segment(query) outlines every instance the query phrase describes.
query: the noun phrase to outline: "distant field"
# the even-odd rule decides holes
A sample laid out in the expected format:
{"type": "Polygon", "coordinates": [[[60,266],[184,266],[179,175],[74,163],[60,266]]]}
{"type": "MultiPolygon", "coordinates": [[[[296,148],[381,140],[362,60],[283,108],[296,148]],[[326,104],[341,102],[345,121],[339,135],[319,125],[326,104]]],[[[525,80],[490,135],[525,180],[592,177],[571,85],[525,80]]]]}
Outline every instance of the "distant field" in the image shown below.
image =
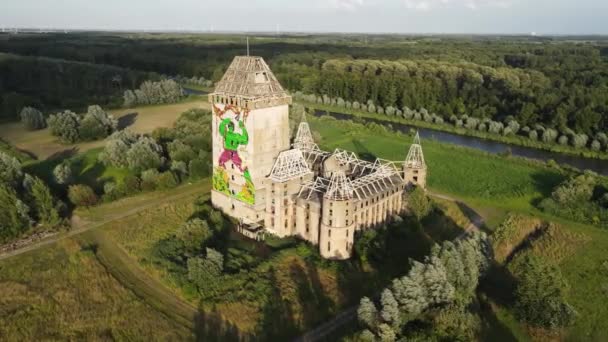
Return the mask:
{"type": "MultiPolygon", "coordinates": [[[[38,159],[43,160],[69,151],[82,152],[92,149],[104,146],[105,142],[102,140],[91,142],[85,142],[72,145],[61,144],[56,137],[51,136],[48,129],[33,131],[28,131],[20,122],[13,122],[0,125],[0,137],[18,149],[25,152],[38,159]]],[[[138,107],[130,109],[121,109],[111,111],[121,124],[138,133],[148,133],[159,127],[170,127],[180,114],[189,109],[194,108],[207,108],[208,103],[204,100],[198,99],[194,101],[190,101],[167,105],[147,106],[138,107]]]]}
{"type": "Polygon", "coordinates": [[[6,341],[45,340],[185,340],[192,339],[192,334],[189,329],[172,321],[145,303],[113,277],[99,261],[92,250],[84,248],[76,241],[71,239],[21,256],[0,262],[0,340],[6,341]]]}

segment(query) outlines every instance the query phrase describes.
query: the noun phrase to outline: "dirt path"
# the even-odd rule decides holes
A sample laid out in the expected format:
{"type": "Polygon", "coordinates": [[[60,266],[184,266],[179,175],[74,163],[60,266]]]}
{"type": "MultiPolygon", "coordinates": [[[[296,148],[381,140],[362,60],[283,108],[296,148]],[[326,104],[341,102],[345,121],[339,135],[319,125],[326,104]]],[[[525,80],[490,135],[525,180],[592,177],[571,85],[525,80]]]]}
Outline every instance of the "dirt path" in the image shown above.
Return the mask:
{"type": "MultiPolygon", "coordinates": [[[[121,219],[135,214],[141,211],[155,207],[168,202],[172,202],[194,194],[207,192],[209,187],[202,184],[198,187],[193,187],[177,194],[164,197],[160,197],[156,199],[144,202],[142,204],[125,211],[115,210],[109,213],[101,220],[90,222],[83,220],[77,216],[73,217],[72,222],[72,229],[66,233],[54,235],[51,237],[34,243],[30,245],[0,254],[0,260],[7,259],[51,244],[63,239],[70,238],[88,231],[102,226],[113,221],[121,219]]],[[[102,203],[99,207],[114,205],[110,203],[106,205],[102,203]]]]}
{"type": "Polygon", "coordinates": [[[199,313],[198,309],[194,305],[182,300],[169,289],[149,274],[139,266],[137,261],[132,258],[121,248],[112,241],[103,230],[91,230],[78,237],[88,244],[89,244],[94,251],[97,258],[100,262],[108,271],[115,278],[124,286],[129,289],[146,303],[169,318],[193,331],[195,327],[195,320],[199,313]]]}

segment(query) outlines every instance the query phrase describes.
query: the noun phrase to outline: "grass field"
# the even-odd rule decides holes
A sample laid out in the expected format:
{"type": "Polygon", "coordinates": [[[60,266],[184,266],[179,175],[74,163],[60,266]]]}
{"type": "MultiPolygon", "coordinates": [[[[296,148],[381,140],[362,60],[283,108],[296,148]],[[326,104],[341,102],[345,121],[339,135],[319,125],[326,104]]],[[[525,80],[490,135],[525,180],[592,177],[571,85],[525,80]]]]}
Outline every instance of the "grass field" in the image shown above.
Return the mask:
{"type": "MultiPolygon", "coordinates": [[[[90,142],[83,142],[71,145],[66,145],[59,142],[56,137],[51,136],[48,129],[33,131],[29,131],[19,122],[0,124],[0,137],[18,149],[39,160],[43,160],[68,154],[75,154],[104,146],[105,142],[102,140],[90,142]]],[[[149,133],[159,127],[171,127],[180,114],[191,108],[207,108],[208,102],[199,97],[175,104],[136,107],[131,109],[122,109],[110,111],[119,121],[119,126],[128,128],[137,133],[149,133]]]]}
{"type": "MultiPolygon", "coordinates": [[[[495,207],[511,210],[535,211],[534,202],[549,193],[553,187],[564,179],[562,172],[547,167],[543,164],[516,158],[499,156],[425,139],[422,143],[424,155],[428,166],[428,185],[431,190],[442,193],[452,195],[470,204],[482,207],[495,207]]],[[[413,138],[397,133],[388,133],[379,128],[372,130],[348,122],[322,118],[309,118],[312,129],[320,133],[323,138],[320,144],[323,149],[330,150],[341,148],[357,152],[360,157],[369,159],[378,157],[396,161],[403,161],[413,138]]]]}
{"type": "Polygon", "coordinates": [[[0,340],[9,341],[40,340],[182,340],[191,339],[192,334],[187,327],[176,323],[148,305],[111,275],[97,258],[95,252],[85,248],[75,240],[70,239],[0,263],[0,340]]]}

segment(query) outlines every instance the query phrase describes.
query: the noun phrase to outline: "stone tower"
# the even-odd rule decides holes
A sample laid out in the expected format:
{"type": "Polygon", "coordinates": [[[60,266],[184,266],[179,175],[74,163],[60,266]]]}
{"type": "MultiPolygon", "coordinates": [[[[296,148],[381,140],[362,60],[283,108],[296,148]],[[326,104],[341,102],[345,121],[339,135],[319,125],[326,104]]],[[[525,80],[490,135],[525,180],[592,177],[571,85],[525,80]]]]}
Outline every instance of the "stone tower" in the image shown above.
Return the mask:
{"type": "Polygon", "coordinates": [[[226,213],[247,223],[263,222],[264,218],[266,194],[266,178],[269,174],[276,158],[280,152],[289,149],[289,124],[288,117],[291,98],[284,90],[263,59],[255,56],[236,56],[221,79],[217,84],[214,92],[209,95],[213,115],[212,122],[213,163],[212,190],[212,204],[226,213]]]}
{"type": "Polygon", "coordinates": [[[417,132],[410,148],[404,164],[404,180],[408,186],[412,186],[417,185],[426,190],[427,165],[426,166],[418,132],[417,132]]]}

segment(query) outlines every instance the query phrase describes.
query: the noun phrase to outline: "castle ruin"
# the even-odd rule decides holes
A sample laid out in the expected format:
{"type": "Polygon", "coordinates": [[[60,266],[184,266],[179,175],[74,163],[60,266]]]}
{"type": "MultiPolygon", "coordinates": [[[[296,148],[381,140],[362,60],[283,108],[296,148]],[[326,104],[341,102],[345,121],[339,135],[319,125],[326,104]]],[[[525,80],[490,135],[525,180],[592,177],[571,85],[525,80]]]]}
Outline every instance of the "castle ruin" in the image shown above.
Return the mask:
{"type": "Polygon", "coordinates": [[[332,152],[320,150],[314,140],[307,122],[300,122],[293,144],[289,140],[289,106],[292,100],[261,57],[236,56],[209,98],[213,114],[213,177],[212,204],[242,222],[238,231],[251,238],[259,238],[268,233],[281,237],[296,236],[318,246],[321,256],[330,259],[347,259],[352,255],[354,242],[359,231],[379,226],[404,210],[408,191],[414,185],[426,188],[427,169],[419,139],[417,134],[400,169],[395,162],[377,159],[373,162],[359,159],[354,153],[338,149],[332,152]]]}

